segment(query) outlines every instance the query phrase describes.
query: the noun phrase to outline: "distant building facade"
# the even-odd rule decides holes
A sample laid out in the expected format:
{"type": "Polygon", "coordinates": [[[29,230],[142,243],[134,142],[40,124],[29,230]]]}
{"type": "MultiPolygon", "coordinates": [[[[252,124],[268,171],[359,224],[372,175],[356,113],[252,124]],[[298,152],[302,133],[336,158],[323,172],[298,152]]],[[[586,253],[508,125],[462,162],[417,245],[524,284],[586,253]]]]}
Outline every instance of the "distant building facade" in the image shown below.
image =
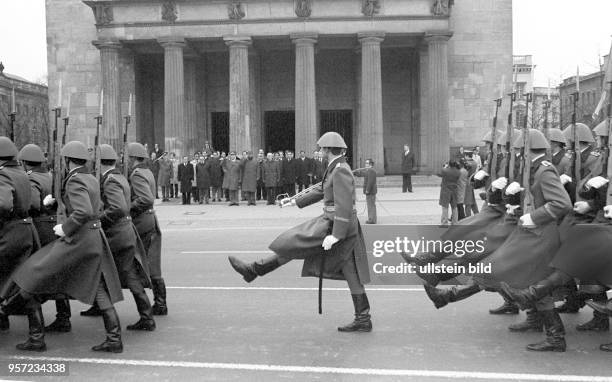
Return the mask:
{"type": "Polygon", "coordinates": [[[93,145],[94,117],[98,114],[100,89],[104,89],[102,141],[119,147],[130,93],[135,97],[129,136],[153,147],[154,142],[179,156],[200,150],[206,140],[217,150],[286,149],[312,151],[319,134],[335,130],[345,136],[352,165],[361,166],[367,157],[373,159],[379,172],[399,173],[404,143],[412,147],[420,173],[435,173],[457,145],[474,146],[490,127],[494,109],[492,99],[499,91],[502,76],[506,80],[505,88],[510,90],[512,79],[512,0],[464,0],[251,0],[247,1],[167,0],[128,0],[114,1],[46,0],[49,81],[52,104],[58,104],[55,96],[60,80],[72,95],[70,139],[79,139],[93,145]]]}
{"type": "Polygon", "coordinates": [[[13,90],[15,95],[15,114],[14,132],[15,142],[19,148],[28,143],[35,143],[47,151],[50,133],[49,126],[49,114],[48,91],[46,86],[34,83],[14,75],[9,74],[4,71],[4,66],[0,62],[0,135],[10,136],[11,130],[10,119],[9,115],[12,111],[13,103],[12,98],[13,90]]]}

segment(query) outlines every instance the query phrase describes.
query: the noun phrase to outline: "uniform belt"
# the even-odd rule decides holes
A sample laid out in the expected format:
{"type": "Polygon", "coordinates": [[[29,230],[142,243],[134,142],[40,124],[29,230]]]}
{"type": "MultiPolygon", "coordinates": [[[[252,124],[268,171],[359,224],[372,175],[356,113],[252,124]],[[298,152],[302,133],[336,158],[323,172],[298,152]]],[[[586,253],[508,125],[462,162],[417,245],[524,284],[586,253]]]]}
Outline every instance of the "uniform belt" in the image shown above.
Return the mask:
{"type": "MultiPolygon", "coordinates": [[[[334,205],[327,205],[323,207],[323,211],[326,212],[335,212],[336,209],[334,205]]],[[[353,206],[353,212],[356,212],[356,209],[354,205],[353,206]]]]}
{"type": "Polygon", "coordinates": [[[101,229],[101,224],[100,220],[92,220],[90,221],[89,221],[84,225],[90,229],[101,229]]]}

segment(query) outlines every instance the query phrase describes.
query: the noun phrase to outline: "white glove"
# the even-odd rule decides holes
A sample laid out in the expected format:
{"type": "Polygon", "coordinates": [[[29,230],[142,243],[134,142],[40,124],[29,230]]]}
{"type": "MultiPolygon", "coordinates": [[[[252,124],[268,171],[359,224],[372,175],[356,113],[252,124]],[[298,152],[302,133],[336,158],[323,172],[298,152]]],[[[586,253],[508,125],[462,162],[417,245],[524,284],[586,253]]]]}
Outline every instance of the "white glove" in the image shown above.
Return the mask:
{"type": "Polygon", "coordinates": [[[325,237],[322,244],[322,247],[327,251],[331,249],[333,245],[339,241],[336,237],[332,235],[329,235],[325,237]]]}
{"type": "Polygon", "coordinates": [[[578,201],[574,203],[574,207],[573,210],[578,213],[583,214],[584,214],[590,211],[591,209],[590,205],[585,201],[578,201]]]}
{"type": "Polygon", "coordinates": [[[608,205],[603,208],[605,213],[604,216],[607,218],[612,219],[612,205],[608,205]]]}
{"type": "Polygon", "coordinates": [[[295,199],[289,198],[283,198],[280,202],[280,206],[281,208],[286,207],[295,206],[296,204],[295,199]]]}
{"type": "Polygon", "coordinates": [[[60,237],[64,237],[65,235],[61,224],[58,224],[53,227],[53,228],[55,235],[60,237]]]}
{"type": "Polygon", "coordinates": [[[54,204],[56,200],[49,194],[48,196],[47,194],[43,200],[43,205],[46,207],[50,206],[54,204]]]}
{"type": "Polygon", "coordinates": [[[572,182],[572,178],[569,176],[565,174],[561,174],[563,175],[560,175],[560,180],[563,185],[567,184],[572,182]]]}
{"type": "Polygon", "coordinates": [[[491,185],[493,190],[501,190],[506,187],[508,181],[507,178],[503,177],[500,177],[492,182],[491,185]]]}
{"type": "Polygon", "coordinates": [[[519,208],[521,206],[519,205],[514,205],[506,204],[506,213],[510,215],[514,215],[515,214],[515,210],[519,208]]]}
{"type": "Polygon", "coordinates": [[[530,214],[526,214],[520,217],[520,221],[521,225],[525,227],[532,228],[536,227],[536,225],[533,221],[530,214]]]}
{"type": "Polygon", "coordinates": [[[512,182],[506,189],[505,193],[507,194],[505,195],[514,195],[524,190],[517,182],[512,182]]]}
{"type": "Polygon", "coordinates": [[[587,181],[587,186],[593,188],[598,189],[604,185],[608,183],[608,179],[605,178],[600,176],[597,176],[592,178],[587,181]]]}
{"type": "Polygon", "coordinates": [[[485,171],[483,170],[479,170],[479,171],[475,173],[474,178],[475,179],[480,181],[481,180],[490,175],[485,171]]]}

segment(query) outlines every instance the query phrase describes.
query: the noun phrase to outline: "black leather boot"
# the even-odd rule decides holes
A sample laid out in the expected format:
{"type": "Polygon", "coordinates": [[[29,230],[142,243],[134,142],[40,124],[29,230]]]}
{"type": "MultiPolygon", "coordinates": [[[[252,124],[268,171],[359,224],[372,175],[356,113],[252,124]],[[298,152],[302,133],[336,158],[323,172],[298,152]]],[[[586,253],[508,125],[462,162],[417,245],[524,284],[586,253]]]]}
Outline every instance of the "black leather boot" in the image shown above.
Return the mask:
{"type": "Polygon", "coordinates": [[[594,310],[607,315],[610,316],[612,315],[612,299],[606,301],[605,300],[601,301],[587,301],[586,304],[590,307],[594,309],[594,310]]]}
{"type": "Polygon", "coordinates": [[[44,318],[40,304],[36,303],[31,303],[28,307],[29,337],[26,342],[16,345],[16,349],[27,351],[36,351],[41,352],[46,350],[46,345],[44,339],[44,318]]]}
{"type": "Polygon", "coordinates": [[[156,325],[153,316],[152,308],[149,300],[144,290],[142,292],[134,293],[133,294],[134,299],[136,303],[137,309],[140,315],[140,319],[134,324],[127,326],[127,330],[153,331],[156,329],[156,325]]]}
{"type": "Polygon", "coordinates": [[[153,315],[167,315],[168,311],[166,301],[166,290],[165,283],[163,278],[157,278],[155,279],[151,279],[152,283],[154,298],[154,304],[152,310],[153,315]]]}
{"type": "Polygon", "coordinates": [[[253,281],[257,276],[262,276],[276,269],[280,266],[277,256],[271,256],[267,258],[259,260],[255,262],[251,263],[246,263],[233,256],[229,256],[228,259],[233,269],[237,272],[242,275],[244,280],[249,283],[253,281]]]}
{"type": "Polygon", "coordinates": [[[519,310],[518,306],[504,295],[501,296],[504,298],[504,302],[500,307],[493,309],[489,309],[489,313],[493,315],[514,314],[518,314],[519,310]]]}
{"type": "Polygon", "coordinates": [[[355,319],[349,324],[345,326],[338,327],[338,331],[343,332],[370,332],[372,329],[371,315],[369,314],[370,308],[368,299],[366,294],[365,293],[361,294],[351,294],[354,306],[355,312],[355,319]]]}
{"type": "Polygon", "coordinates": [[[543,322],[538,311],[535,309],[530,309],[526,311],[526,320],[522,322],[510,325],[508,328],[511,332],[524,332],[528,331],[543,332],[543,322]]]}
{"type": "Polygon", "coordinates": [[[581,331],[593,331],[598,332],[609,331],[609,316],[594,309],[593,314],[593,318],[589,321],[583,324],[576,325],[576,330],[581,331]]]}
{"type": "Polygon", "coordinates": [[[545,331],[546,331],[546,339],[543,341],[538,343],[527,345],[527,350],[536,351],[543,351],[566,352],[566,343],[564,337],[565,333],[562,321],[558,313],[554,310],[546,310],[540,312],[543,319],[545,331]]]}
{"type": "Polygon", "coordinates": [[[535,308],[535,302],[548,295],[556,288],[564,285],[572,279],[570,276],[562,272],[556,270],[545,279],[540,281],[536,284],[530,286],[524,289],[517,289],[510,286],[504,282],[500,282],[501,288],[501,292],[505,294],[510,299],[516,303],[521,309],[535,308]]]}
{"type": "Polygon", "coordinates": [[[565,314],[570,314],[577,313],[585,304],[583,298],[578,295],[578,289],[574,280],[565,285],[569,290],[569,292],[565,299],[564,303],[556,309],[558,313],[565,314]]]}
{"type": "Polygon", "coordinates": [[[46,332],[61,332],[63,333],[71,331],[71,323],[70,321],[71,313],[69,301],[68,299],[55,299],[56,309],[56,320],[52,323],[44,328],[46,332]]]}
{"type": "Polygon", "coordinates": [[[119,318],[114,307],[112,307],[103,311],[102,315],[106,332],[106,340],[102,344],[92,347],[93,352],[94,351],[117,353],[123,353],[123,345],[121,339],[121,330],[119,318]]]}
{"type": "Polygon", "coordinates": [[[481,291],[481,288],[473,282],[469,284],[460,286],[455,286],[449,289],[442,289],[433,287],[429,285],[424,285],[426,293],[437,309],[439,309],[445,306],[449,303],[459,301],[467,298],[481,291]]]}
{"type": "Polygon", "coordinates": [[[102,316],[102,312],[99,308],[95,302],[94,303],[89,309],[85,311],[81,311],[80,314],[82,316],[86,316],[93,317],[102,316]]]}

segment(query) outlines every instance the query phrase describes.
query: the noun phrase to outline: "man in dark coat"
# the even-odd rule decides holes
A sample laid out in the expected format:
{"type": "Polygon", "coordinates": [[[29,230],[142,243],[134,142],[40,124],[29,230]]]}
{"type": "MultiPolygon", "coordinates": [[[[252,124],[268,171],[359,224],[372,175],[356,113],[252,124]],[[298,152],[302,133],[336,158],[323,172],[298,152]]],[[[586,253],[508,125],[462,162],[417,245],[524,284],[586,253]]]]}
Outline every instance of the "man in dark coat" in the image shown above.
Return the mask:
{"type": "Polygon", "coordinates": [[[164,153],[158,162],[159,164],[159,170],[157,178],[157,185],[161,187],[162,193],[162,202],[168,202],[170,197],[171,179],[173,170],[172,166],[173,166],[172,162],[166,153],[164,153]]]}
{"type": "Polygon", "coordinates": [[[199,204],[206,203],[204,204],[209,204],[210,194],[211,179],[210,175],[211,159],[209,158],[207,152],[202,156],[201,156],[196,167],[196,179],[197,187],[199,191],[198,193],[200,197],[199,200],[199,204]]]}
{"type": "Polygon", "coordinates": [[[365,224],[376,224],[377,220],[376,202],[377,186],[377,173],[373,167],[374,163],[372,159],[367,159],[365,163],[366,169],[364,170],[355,171],[354,174],[360,177],[364,177],[363,188],[363,192],[366,196],[366,200],[368,213],[368,219],[365,224]]]}
{"type": "Polygon", "coordinates": [[[241,173],[242,177],[241,182],[241,188],[242,192],[246,197],[247,201],[247,205],[252,206],[256,205],[255,198],[255,194],[257,187],[257,173],[259,164],[253,157],[252,152],[248,151],[245,156],[241,161],[241,173]]]}
{"type": "Polygon", "coordinates": [[[296,167],[296,180],[298,187],[298,192],[301,192],[305,188],[307,188],[310,184],[310,177],[312,174],[310,170],[312,168],[310,158],[305,157],[305,151],[301,150],[300,153],[300,157],[295,160],[296,164],[295,169],[296,167]]]}
{"type": "Polygon", "coordinates": [[[238,192],[242,180],[241,167],[240,162],[236,159],[236,154],[233,150],[229,155],[229,159],[226,159],[223,163],[225,172],[225,176],[227,179],[227,187],[229,191],[229,206],[239,206],[238,192]]]}
{"type": "Polygon", "coordinates": [[[186,156],[183,159],[183,163],[180,164],[178,168],[178,178],[182,195],[182,205],[191,204],[191,197],[192,181],[194,178],[194,168],[186,156]]]}
{"type": "Polygon", "coordinates": [[[437,175],[442,178],[439,201],[439,205],[442,207],[441,226],[448,226],[449,223],[456,224],[458,220],[457,201],[457,185],[460,175],[460,167],[458,163],[453,160],[451,160],[437,175]],[[448,214],[449,205],[450,205],[452,212],[450,221],[448,214]]]}
{"type": "MultiPolygon", "coordinates": [[[[45,246],[58,238],[54,233],[53,228],[57,223],[56,211],[54,203],[50,203],[52,190],[52,178],[51,174],[44,170],[42,164],[45,160],[41,148],[33,144],[28,144],[21,149],[18,158],[22,163],[29,177],[31,188],[31,205],[29,213],[33,221],[36,228],[41,246],[45,246]]],[[[61,296],[56,296],[55,300],[56,310],[56,320],[45,328],[45,332],[71,332],[71,327],[70,319],[71,313],[69,299],[61,296]]]]}
{"type": "Polygon", "coordinates": [[[223,183],[223,171],[219,157],[219,153],[215,152],[209,160],[210,166],[209,172],[211,181],[212,195],[211,197],[213,202],[220,202],[223,195],[222,185],[223,183]]]}
{"type": "Polygon", "coordinates": [[[312,183],[315,184],[321,181],[325,166],[321,153],[316,150],[313,153],[313,159],[311,162],[312,174],[313,178],[312,179],[312,183]]]}
{"type": "Polygon", "coordinates": [[[148,276],[145,271],[146,267],[143,263],[144,249],[138,237],[130,216],[131,193],[128,181],[122,173],[115,167],[117,155],[112,146],[104,144],[100,146],[101,170],[101,196],[104,206],[100,216],[101,223],[108,240],[109,246],[112,252],[122,286],[128,288],[133,295],[140,318],[136,324],[126,326],[128,330],[138,330],[151,331],[155,330],[156,325],[153,318],[151,304],[144,290],[144,286],[149,284],[148,276]]]}
{"type": "Polygon", "coordinates": [[[276,188],[278,183],[279,177],[277,162],[274,161],[273,153],[267,153],[267,160],[263,163],[262,168],[262,178],[264,182],[266,188],[267,200],[267,205],[274,205],[276,196],[276,188]]]}
{"type": "Polygon", "coordinates": [[[355,310],[355,320],[349,324],[338,328],[340,332],[368,332],[372,330],[369,304],[363,285],[369,282],[369,270],[363,237],[355,209],[355,192],[354,179],[350,168],[343,155],[347,146],[341,136],[334,132],[327,132],[316,143],[322,147],[330,163],[325,172],[323,186],[296,198],[283,199],[282,206],[295,205],[302,208],[322,200],[324,204],[324,214],[297,226],[283,233],[271,243],[270,248],[275,255],[252,263],[246,263],[232,256],[229,257],[230,264],[249,283],[257,277],[265,275],[291,260],[304,259],[302,275],[343,280],[347,281],[352,297],[355,310]]]}
{"type": "MultiPolygon", "coordinates": [[[[63,223],[55,226],[53,231],[61,238],[40,249],[19,266],[13,274],[12,279],[20,289],[19,295],[25,299],[32,299],[33,295],[60,294],[68,295],[84,303],[92,305],[95,301],[103,312],[103,318],[106,331],[106,340],[101,344],[93,347],[91,350],[118,353],[123,351],[120,323],[113,304],[123,299],[120,282],[115,265],[98,217],[100,206],[100,187],[95,177],[88,172],[85,165],[89,158],[89,154],[85,145],[77,141],[71,141],[62,148],[61,154],[66,160],[68,173],[63,183],[62,201],[64,205],[67,218],[63,223]]],[[[28,341],[23,347],[27,350],[44,350],[45,344],[37,341],[28,341]]]]}
{"type": "Polygon", "coordinates": [[[130,172],[129,180],[131,195],[130,215],[144,246],[149,269],[154,299],[152,310],[154,315],[168,315],[166,300],[166,289],[161,269],[161,232],[155,212],[153,208],[154,202],[153,194],[155,185],[153,175],[144,163],[146,152],[140,143],[129,143],[127,150],[129,159],[128,164],[130,172]]]}
{"type": "MultiPolygon", "coordinates": [[[[0,299],[9,297],[5,294],[11,290],[11,274],[21,263],[27,259],[35,248],[35,232],[28,214],[31,204],[30,184],[26,174],[15,159],[18,153],[17,148],[8,137],[0,137],[0,293],[0,299]]],[[[18,349],[27,350],[31,348],[37,350],[45,350],[46,346],[44,342],[44,322],[41,307],[33,298],[26,306],[29,324],[29,338],[27,342],[17,345],[18,349]]],[[[9,323],[8,314],[12,313],[4,303],[0,307],[0,331],[9,330],[9,323]]],[[[18,303],[20,309],[24,305],[18,303]]]]}
{"type": "Polygon", "coordinates": [[[257,183],[256,200],[267,199],[266,186],[264,180],[262,176],[263,172],[263,165],[266,159],[263,150],[259,151],[257,159],[258,164],[257,175],[257,183]]]}
{"type": "Polygon", "coordinates": [[[283,159],[283,155],[282,151],[279,151],[274,153],[274,159],[277,169],[278,176],[278,180],[276,186],[276,190],[275,195],[277,196],[284,193],[285,192],[282,183],[282,175],[283,159]]]}
{"type": "Polygon", "coordinates": [[[412,187],[411,176],[414,170],[415,165],[414,158],[414,154],[410,150],[409,145],[404,145],[404,153],[403,153],[401,169],[403,180],[402,188],[402,192],[413,192],[412,187]]]}
{"type": "Polygon", "coordinates": [[[288,150],[287,149],[286,153],[286,159],[282,161],[281,179],[282,185],[284,192],[291,196],[295,195],[296,184],[297,174],[297,161],[293,157],[293,152],[288,150]]]}

